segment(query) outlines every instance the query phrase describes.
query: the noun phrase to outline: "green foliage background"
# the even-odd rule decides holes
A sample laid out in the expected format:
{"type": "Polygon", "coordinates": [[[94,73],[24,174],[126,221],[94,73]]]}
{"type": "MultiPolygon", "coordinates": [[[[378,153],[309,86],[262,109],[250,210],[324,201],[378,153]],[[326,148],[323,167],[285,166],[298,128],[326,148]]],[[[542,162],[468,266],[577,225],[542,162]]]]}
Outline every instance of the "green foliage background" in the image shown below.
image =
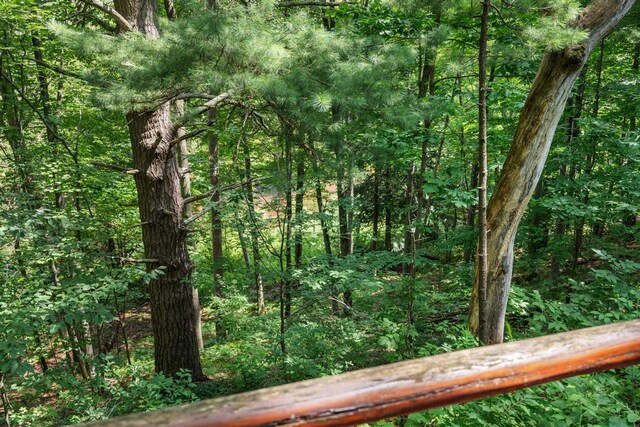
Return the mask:
{"type": "MultiPolygon", "coordinates": [[[[451,0],[428,6],[419,1],[372,0],[328,8],[279,8],[274,1],[222,2],[216,11],[205,11],[199,1],[176,1],[179,19],[172,23],[161,13],[162,38],[153,42],[136,33],[116,34],[108,16],[80,2],[65,1],[7,0],[0,4],[0,69],[2,76],[0,199],[0,370],[14,425],[43,426],[90,421],[477,346],[466,326],[476,235],[468,216],[476,204],[477,192],[471,183],[476,144],[478,2],[451,0]],[[220,208],[224,230],[224,297],[213,295],[210,229],[203,219],[190,234],[190,256],[196,267],[191,281],[201,294],[205,348],[200,355],[209,382],[193,384],[187,371],[173,378],[153,373],[153,352],[148,321],[148,287],[163,271],[148,271],[137,261],[143,256],[135,187],[130,176],[95,165],[107,164],[130,170],[131,154],[124,113],[132,108],[150,108],[184,93],[216,95],[228,91],[234,101],[222,107],[213,125],[195,114],[204,100],[191,97],[187,102],[188,130],[207,129],[189,142],[193,194],[209,191],[207,137],[219,135],[223,193],[220,208]],[[301,267],[283,269],[284,194],[296,184],[287,180],[282,123],[293,129],[306,164],[304,212],[293,221],[304,242],[301,267]],[[351,205],[354,254],[339,258],[336,173],[346,166],[356,184],[351,205]],[[407,169],[420,162],[422,141],[427,141],[426,175],[421,189],[429,202],[428,218],[405,225],[407,169]],[[249,238],[251,227],[259,229],[267,307],[263,316],[256,313],[253,276],[242,258],[240,235],[249,238]],[[250,220],[242,187],[244,161],[240,142],[244,134],[250,143],[259,214],[255,224],[250,220]],[[389,215],[391,247],[384,250],[382,230],[376,251],[372,249],[376,176],[384,182],[383,206],[389,215]],[[415,258],[402,252],[405,227],[420,229],[423,240],[415,252],[416,278],[402,275],[399,267],[415,258]],[[417,97],[421,65],[427,55],[435,55],[434,94],[417,97]],[[292,311],[280,336],[279,282],[294,280],[292,311]],[[329,299],[347,290],[354,292],[351,316],[334,316],[329,299]],[[325,255],[319,219],[327,221],[335,256],[325,255]],[[318,213],[313,196],[317,182],[325,196],[326,212],[318,213]],[[89,378],[81,378],[78,360],[66,361],[74,351],[91,368],[89,378]],[[121,338],[121,322],[128,325],[130,363],[121,338]],[[96,348],[93,356],[80,351],[88,341],[96,348]],[[33,60],[37,49],[44,55],[44,64],[33,60]],[[407,322],[408,299],[412,302],[412,322],[407,322]],[[42,373],[41,357],[50,367],[42,373]],[[50,94],[43,95],[42,77],[50,94]],[[329,32],[323,20],[336,26],[329,32]],[[338,107],[340,120],[331,115],[338,107]]],[[[581,78],[584,90],[580,115],[575,108],[578,86],[559,126],[542,179],[543,186],[530,205],[516,240],[516,262],[507,318],[507,339],[516,340],[640,317],[640,265],[638,217],[640,213],[640,136],[636,124],[640,101],[637,61],[640,43],[639,10],[637,4],[618,31],[605,38],[601,71],[596,50],[581,78]],[[577,230],[585,230],[578,256],[574,257],[577,230]],[[570,138],[569,118],[574,118],[581,131],[570,138]]],[[[381,422],[374,425],[634,426],[640,419],[640,368],[633,367],[546,384],[522,391],[381,422]]],[[[490,27],[489,184],[495,184],[542,53],[579,42],[585,35],[565,26],[584,5],[574,0],[521,0],[496,4],[490,27]]]]}

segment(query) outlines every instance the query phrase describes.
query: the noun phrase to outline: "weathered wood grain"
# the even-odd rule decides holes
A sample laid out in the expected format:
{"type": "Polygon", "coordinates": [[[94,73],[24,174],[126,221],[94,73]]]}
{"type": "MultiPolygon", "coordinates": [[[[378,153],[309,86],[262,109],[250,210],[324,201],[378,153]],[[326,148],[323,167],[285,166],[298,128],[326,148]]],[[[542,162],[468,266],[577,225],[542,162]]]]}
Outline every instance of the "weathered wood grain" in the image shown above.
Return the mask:
{"type": "Polygon", "coordinates": [[[471,349],[356,371],[334,376],[285,385],[143,414],[137,414],[94,424],[102,427],[171,425],[184,427],[223,426],[229,427],[298,425],[313,426],[346,426],[473,400],[567,377],[640,363],[640,319],[629,322],[607,325],[510,343],[471,349]]]}

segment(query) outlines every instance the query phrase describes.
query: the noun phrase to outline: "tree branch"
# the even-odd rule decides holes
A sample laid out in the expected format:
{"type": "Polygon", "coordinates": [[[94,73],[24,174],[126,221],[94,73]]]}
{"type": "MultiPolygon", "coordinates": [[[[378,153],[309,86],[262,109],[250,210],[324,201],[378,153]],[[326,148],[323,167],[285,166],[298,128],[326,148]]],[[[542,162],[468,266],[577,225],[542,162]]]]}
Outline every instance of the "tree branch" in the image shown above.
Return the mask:
{"type": "Polygon", "coordinates": [[[140,172],[138,169],[129,169],[114,165],[106,164],[101,162],[93,161],[92,160],[91,164],[97,167],[101,168],[115,171],[129,175],[134,175],[140,172]]]}
{"type": "Polygon", "coordinates": [[[205,129],[199,129],[183,135],[179,137],[172,140],[168,145],[172,146],[179,143],[184,140],[187,139],[194,137],[208,130],[208,128],[203,128],[205,129]]]}
{"type": "MultiPolygon", "coordinates": [[[[213,189],[201,194],[194,196],[189,197],[184,199],[183,202],[185,205],[191,203],[204,199],[212,195],[217,192],[227,191],[232,189],[239,188],[245,185],[245,183],[239,183],[237,184],[229,185],[221,188],[213,189]]],[[[257,177],[250,181],[254,182],[260,181],[269,178],[267,177],[257,177]]]]}
{"type": "Polygon", "coordinates": [[[110,6],[106,5],[99,0],[81,0],[81,1],[98,9],[102,11],[114,19],[118,26],[122,31],[134,31],[134,28],[123,16],[110,6]]]}
{"type": "Polygon", "coordinates": [[[301,2],[292,2],[280,3],[276,6],[282,8],[305,7],[337,7],[344,4],[355,4],[354,2],[346,1],[332,3],[320,1],[305,1],[301,2]]]}
{"type": "Polygon", "coordinates": [[[212,209],[212,206],[208,206],[201,211],[185,220],[184,219],[183,226],[184,227],[185,227],[189,224],[195,221],[206,214],[207,213],[212,209]]]}
{"type": "Polygon", "coordinates": [[[217,107],[217,106],[228,98],[229,98],[230,94],[225,92],[215,97],[203,105],[205,106],[198,110],[198,114],[204,113],[210,109],[213,109],[217,107]]]}
{"type": "Polygon", "coordinates": [[[158,263],[161,262],[157,259],[138,259],[122,257],[111,257],[112,259],[116,259],[124,263],[158,263]]]}
{"type": "Polygon", "coordinates": [[[72,151],[67,141],[58,134],[56,130],[49,122],[48,118],[44,116],[42,112],[28,99],[22,89],[13,82],[13,80],[6,75],[0,70],[0,77],[6,81],[17,91],[21,98],[33,111],[40,119],[45,126],[48,132],[52,134],[55,140],[60,142],[63,146],[68,155],[73,159],[77,161],[77,154],[72,151]]]}
{"type": "Polygon", "coordinates": [[[77,79],[87,82],[89,82],[89,80],[79,74],[69,71],[48,63],[42,60],[36,59],[32,60],[38,65],[63,75],[77,79]]]}
{"type": "Polygon", "coordinates": [[[193,113],[189,114],[184,114],[174,125],[174,131],[184,126],[194,117],[208,111],[209,109],[216,108],[224,101],[230,97],[230,93],[225,92],[216,96],[209,95],[200,93],[196,94],[182,94],[175,97],[173,99],[202,98],[210,100],[197,110],[193,113]]]}

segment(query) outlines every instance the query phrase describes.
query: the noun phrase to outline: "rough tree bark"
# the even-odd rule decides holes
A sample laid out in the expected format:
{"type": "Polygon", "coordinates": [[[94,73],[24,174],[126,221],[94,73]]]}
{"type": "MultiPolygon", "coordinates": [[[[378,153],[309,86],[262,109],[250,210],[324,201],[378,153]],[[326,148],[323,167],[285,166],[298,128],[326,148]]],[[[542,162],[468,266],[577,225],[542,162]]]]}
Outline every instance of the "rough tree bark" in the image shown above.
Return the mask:
{"type": "MultiPolygon", "coordinates": [[[[562,50],[549,52],[545,54],[522,111],[511,148],[488,206],[487,218],[488,238],[488,272],[486,314],[487,330],[483,341],[487,344],[502,342],[507,301],[512,275],[514,241],[518,226],[542,172],[555,131],[574,83],[595,46],[612,31],[633,5],[636,0],[596,0],[590,4],[570,23],[571,27],[590,33],[582,43],[570,46],[562,50]]],[[[477,274],[473,286],[469,326],[476,335],[479,331],[479,285],[477,274]]]]}
{"type": "MultiPolygon", "coordinates": [[[[191,186],[191,176],[189,160],[189,151],[188,138],[185,137],[186,133],[185,128],[181,126],[176,128],[176,138],[181,140],[178,144],[178,163],[180,174],[181,193],[184,199],[192,197],[191,186]]],[[[200,350],[204,350],[204,343],[202,333],[202,326],[200,309],[197,311],[196,330],[198,342],[198,346],[200,350]]],[[[177,13],[172,0],[164,0],[165,11],[169,20],[174,21],[177,19],[177,13]]],[[[177,100],[175,103],[175,109],[180,123],[184,118],[184,100],[177,100]]],[[[183,219],[191,218],[193,214],[192,203],[185,203],[183,210],[183,219]]],[[[194,297],[199,302],[199,296],[198,289],[194,288],[194,297]]]]}
{"type": "MultiPolygon", "coordinates": [[[[199,306],[197,295],[189,283],[192,267],[187,248],[187,234],[183,225],[182,214],[184,206],[181,190],[176,148],[171,142],[175,137],[175,130],[170,120],[170,105],[166,103],[154,110],[127,112],[127,119],[133,155],[133,167],[139,171],[135,176],[140,216],[142,227],[145,258],[159,261],[148,264],[149,271],[164,266],[165,273],[150,283],[150,297],[154,344],[155,370],[172,376],[182,369],[190,370],[195,381],[206,379],[202,371],[199,356],[197,329],[199,306]]],[[[157,39],[159,35],[157,16],[157,2],[153,0],[115,0],[115,10],[136,29],[150,39],[157,39]]]]}

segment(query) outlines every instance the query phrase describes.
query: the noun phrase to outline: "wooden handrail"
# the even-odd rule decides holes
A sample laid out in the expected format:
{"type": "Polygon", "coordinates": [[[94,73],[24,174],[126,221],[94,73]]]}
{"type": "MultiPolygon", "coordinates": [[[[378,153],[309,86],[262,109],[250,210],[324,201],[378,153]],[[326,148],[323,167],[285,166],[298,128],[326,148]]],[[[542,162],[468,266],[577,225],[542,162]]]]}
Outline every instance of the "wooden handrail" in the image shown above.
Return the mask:
{"type": "Polygon", "coordinates": [[[476,348],[360,370],[332,376],[274,387],[147,413],[136,414],[92,424],[104,427],[160,426],[165,425],[187,427],[222,426],[233,427],[296,425],[315,426],[341,426],[354,425],[432,408],[461,403],[568,377],[627,366],[640,363],[640,319],[632,321],[584,329],[498,345],[476,348]]]}

